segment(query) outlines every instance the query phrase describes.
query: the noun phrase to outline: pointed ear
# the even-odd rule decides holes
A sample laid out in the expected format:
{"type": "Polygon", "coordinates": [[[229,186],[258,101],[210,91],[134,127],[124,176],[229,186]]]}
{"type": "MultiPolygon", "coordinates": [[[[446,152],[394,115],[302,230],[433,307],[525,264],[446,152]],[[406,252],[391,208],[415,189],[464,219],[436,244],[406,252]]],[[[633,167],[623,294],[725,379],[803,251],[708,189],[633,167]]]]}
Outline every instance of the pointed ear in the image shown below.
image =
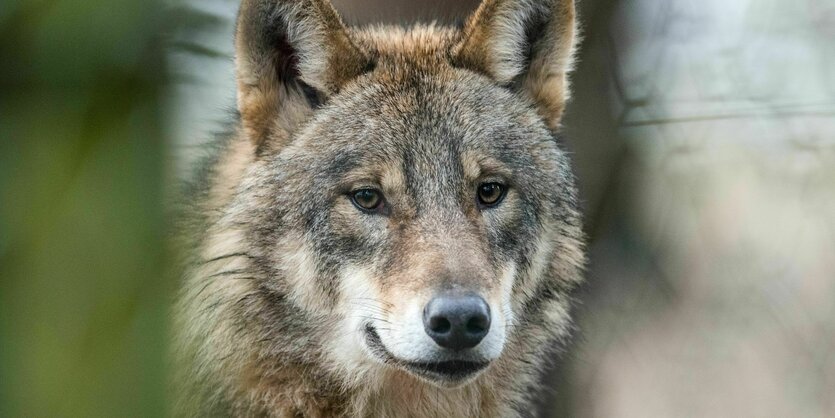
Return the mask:
{"type": "Polygon", "coordinates": [[[243,0],[237,21],[235,62],[238,92],[238,107],[244,132],[259,148],[270,138],[270,148],[281,146],[299,124],[309,118],[317,104],[338,91],[345,83],[367,71],[372,63],[352,42],[336,11],[327,0],[243,0]]]}
{"type": "Polygon", "coordinates": [[[465,25],[462,40],[453,50],[453,61],[456,65],[484,73],[500,84],[512,86],[528,95],[535,101],[541,114],[551,128],[558,126],[569,93],[567,75],[571,68],[573,53],[576,40],[576,28],[574,0],[484,0],[465,25]]]}

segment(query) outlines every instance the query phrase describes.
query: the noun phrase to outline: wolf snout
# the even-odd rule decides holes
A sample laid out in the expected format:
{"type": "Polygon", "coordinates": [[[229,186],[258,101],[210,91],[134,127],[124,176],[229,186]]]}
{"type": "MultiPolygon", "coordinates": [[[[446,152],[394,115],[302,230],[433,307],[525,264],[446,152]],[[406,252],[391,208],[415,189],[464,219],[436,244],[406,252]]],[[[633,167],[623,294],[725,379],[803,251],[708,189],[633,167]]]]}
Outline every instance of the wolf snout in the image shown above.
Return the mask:
{"type": "Polygon", "coordinates": [[[491,320],[490,307],[483,298],[474,293],[445,293],[434,296],[425,306],[423,314],[424,331],[440,346],[452,350],[462,350],[472,348],[479,344],[489,332],[491,320]]]}

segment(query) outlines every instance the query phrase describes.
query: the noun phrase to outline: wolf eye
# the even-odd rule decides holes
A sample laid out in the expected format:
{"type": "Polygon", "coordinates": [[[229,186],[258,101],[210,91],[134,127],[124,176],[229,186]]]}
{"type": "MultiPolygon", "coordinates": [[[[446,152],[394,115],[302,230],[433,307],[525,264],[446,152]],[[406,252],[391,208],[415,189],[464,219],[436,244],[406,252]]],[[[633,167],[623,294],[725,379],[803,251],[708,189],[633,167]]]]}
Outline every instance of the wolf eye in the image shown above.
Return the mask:
{"type": "Polygon", "coordinates": [[[478,188],[477,194],[479,203],[484,206],[489,207],[496,206],[503,198],[505,194],[505,187],[498,183],[483,183],[478,188]]]}
{"type": "Polygon", "coordinates": [[[383,202],[382,194],[378,191],[373,189],[361,189],[353,192],[351,195],[351,199],[355,206],[364,211],[373,211],[379,209],[383,202]]]}

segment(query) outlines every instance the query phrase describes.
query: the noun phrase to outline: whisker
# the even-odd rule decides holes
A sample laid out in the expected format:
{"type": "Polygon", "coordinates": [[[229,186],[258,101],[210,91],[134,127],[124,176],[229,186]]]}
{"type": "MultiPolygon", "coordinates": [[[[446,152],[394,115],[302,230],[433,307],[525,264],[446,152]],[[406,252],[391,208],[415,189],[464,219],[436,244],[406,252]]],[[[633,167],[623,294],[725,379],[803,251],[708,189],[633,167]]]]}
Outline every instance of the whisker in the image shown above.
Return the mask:
{"type": "Polygon", "coordinates": [[[363,319],[367,319],[381,322],[389,324],[393,324],[389,321],[384,319],[371,316],[360,316],[357,318],[363,319]]]}
{"type": "Polygon", "coordinates": [[[370,310],[377,312],[377,313],[392,314],[392,311],[375,305],[358,303],[349,303],[353,306],[370,310]]]}
{"type": "Polygon", "coordinates": [[[205,277],[207,278],[211,278],[215,277],[233,275],[237,274],[252,273],[252,271],[247,269],[237,269],[233,270],[229,270],[216,273],[215,273],[211,275],[205,277]]]}
{"type": "Polygon", "coordinates": [[[219,256],[201,261],[200,264],[207,264],[212,262],[226,259],[236,257],[246,257],[250,259],[254,259],[255,257],[247,253],[243,252],[238,252],[236,253],[232,253],[219,256]]]}
{"type": "Polygon", "coordinates": [[[362,310],[371,312],[384,315],[389,315],[393,313],[390,311],[381,309],[373,306],[353,305],[354,306],[361,309],[362,310]]]}
{"type": "Polygon", "coordinates": [[[366,300],[371,301],[385,305],[389,307],[393,306],[393,304],[388,302],[382,301],[379,300],[375,298],[359,297],[354,297],[351,299],[356,300],[366,300]]]}

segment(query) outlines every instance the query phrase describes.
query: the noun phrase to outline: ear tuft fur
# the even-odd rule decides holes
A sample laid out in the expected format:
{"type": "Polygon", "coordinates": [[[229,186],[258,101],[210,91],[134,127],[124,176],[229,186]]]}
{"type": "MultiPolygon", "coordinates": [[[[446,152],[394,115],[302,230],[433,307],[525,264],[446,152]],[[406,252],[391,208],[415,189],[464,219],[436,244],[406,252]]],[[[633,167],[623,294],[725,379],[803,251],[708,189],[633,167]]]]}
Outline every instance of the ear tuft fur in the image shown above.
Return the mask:
{"type": "Polygon", "coordinates": [[[533,99],[543,117],[551,128],[558,127],[569,92],[567,75],[571,68],[577,35],[574,0],[485,0],[468,21],[463,30],[462,41],[453,48],[453,61],[456,65],[484,73],[500,84],[513,86],[533,99]]]}
{"type": "Polygon", "coordinates": [[[308,118],[315,107],[337,91],[347,82],[367,71],[372,63],[353,43],[334,8],[327,0],[243,0],[237,21],[236,40],[236,70],[238,89],[238,106],[245,135],[261,149],[267,139],[271,140],[270,148],[280,147],[300,123],[308,118]]]}

